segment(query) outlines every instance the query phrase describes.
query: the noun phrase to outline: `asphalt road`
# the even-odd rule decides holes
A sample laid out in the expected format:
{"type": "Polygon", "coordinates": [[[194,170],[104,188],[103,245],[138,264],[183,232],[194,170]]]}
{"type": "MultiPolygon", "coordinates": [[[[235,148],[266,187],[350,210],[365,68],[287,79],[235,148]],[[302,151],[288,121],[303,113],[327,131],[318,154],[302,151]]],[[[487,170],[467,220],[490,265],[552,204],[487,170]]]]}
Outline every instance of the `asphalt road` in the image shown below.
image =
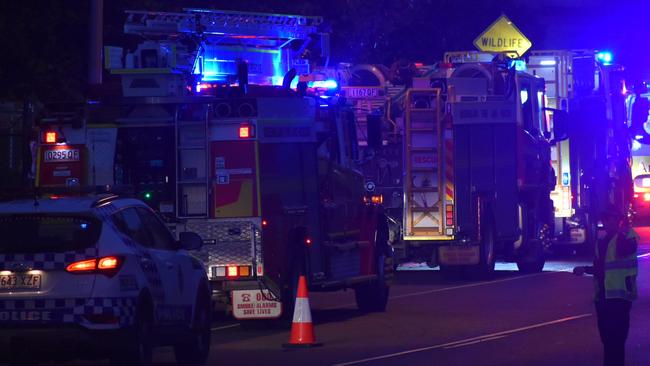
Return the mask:
{"type": "MultiPolygon", "coordinates": [[[[443,279],[437,271],[400,271],[393,286],[387,313],[363,314],[355,309],[353,291],[310,294],[317,340],[324,345],[318,348],[284,350],[281,346],[289,337],[288,329],[250,330],[231,320],[222,320],[214,325],[210,365],[486,365],[600,365],[602,353],[592,300],[593,290],[591,277],[577,277],[570,273],[573,266],[586,263],[586,259],[566,255],[548,262],[543,274],[521,275],[510,264],[499,264],[495,277],[488,281],[460,282],[443,279]]],[[[650,228],[639,228],[644,243],[640,248],[639,298],[633,306],[631,331],[627,346],[628,365],[650,365],[650,269],[650,237],[650,228]]],[[[174,361],[172,349],[158,349],[155,355],[157,365],[172,365],[174,361]]]]}

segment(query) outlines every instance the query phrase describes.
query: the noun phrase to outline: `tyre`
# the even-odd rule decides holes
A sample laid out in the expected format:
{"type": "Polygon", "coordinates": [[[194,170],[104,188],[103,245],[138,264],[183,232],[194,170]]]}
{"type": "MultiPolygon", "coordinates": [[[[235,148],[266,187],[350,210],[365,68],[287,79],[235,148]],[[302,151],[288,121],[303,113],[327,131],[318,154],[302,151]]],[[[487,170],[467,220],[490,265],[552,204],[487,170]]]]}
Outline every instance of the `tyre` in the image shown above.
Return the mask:
{"type": "Polygon", "coordinates": [[[369,283],[358,286],[355,289],[355,297],[358,308],[363,312],[382,312],[386,310],[390,288],[387,283],[385,269],[386,267],[385,254],[380,254],[377,259],[377,279],[369,283]]]}
{"type": "Polygon", "coordinates": [[[149,301],[144,302],[140,301],[136,312],[135,323],[132,330],[132,340],[124,351],[110,360],[113,365],[149,366],[152,364],[153,352],[153,336],[152,332],[153,318],[153,311],[149,301]]]}
{"type": "Polygon", "coordinates": [[[534,210],[525,205],[522,210],[523,226],[523,242],[522,246],[519,250],[517,261],[517,266],[520,272],[527,273],[535,273],[542,272],[545,263],[544,242],[545,236],[548,230],[548,226],[542,223],[535,214],[534,210]]]}
{"type": "Polygon", "coordinates": [[[495,233],[493,221],[490,217],[486,215],[486,219],[481,224],[480,262],[476,265],[464,267],[466,277],[470,279],[485,279],[493,277],[496,259],[495,252],[495,233]]]}
{"type": "Polygon", "coordinates": [[[176,360],[179,365],[201,365],[205,364],[209,356],[211,336],[211,311],[209,298],[204,294],[199,294],[193,323],[191,328],[192,333],[187,342],[180,343],[174,346],[174,351],[176,360]]]}

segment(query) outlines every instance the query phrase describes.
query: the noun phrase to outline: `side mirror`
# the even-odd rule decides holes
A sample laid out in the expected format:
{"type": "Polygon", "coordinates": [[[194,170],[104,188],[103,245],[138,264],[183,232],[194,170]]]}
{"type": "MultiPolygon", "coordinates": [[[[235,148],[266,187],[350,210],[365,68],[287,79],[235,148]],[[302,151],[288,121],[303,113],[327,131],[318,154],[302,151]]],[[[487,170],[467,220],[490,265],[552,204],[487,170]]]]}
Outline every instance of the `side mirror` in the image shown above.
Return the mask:
{"type": "Polygon", "coordinates": [[[554,139],[550,142],[553,144],[568,139],[569,135],[569,113],[563,110],[553,109],[547,109],[553,111],[553,133],[554,139]]]}
{"type": "Polygon", "coordinates": [[[179,248],[187,250],[197,250],[201,248],[203,244],[202,238],[197,234],[193,232],[181,232],[179,235],[179,248]]]}

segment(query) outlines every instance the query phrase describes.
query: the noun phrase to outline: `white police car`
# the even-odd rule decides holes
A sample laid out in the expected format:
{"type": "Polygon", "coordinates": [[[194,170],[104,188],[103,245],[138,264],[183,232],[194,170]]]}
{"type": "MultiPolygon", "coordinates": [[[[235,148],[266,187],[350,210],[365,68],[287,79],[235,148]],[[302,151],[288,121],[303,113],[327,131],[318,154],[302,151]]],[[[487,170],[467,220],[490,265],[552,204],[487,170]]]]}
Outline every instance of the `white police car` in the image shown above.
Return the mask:
{"type": "Polygon", "coordinates": [[[181,233],[177,242],[160,219],[141,201],[106,195],[91,197],[56,197],[0,202],[0,362],[23,364],[55,359],[110,357],[116,365],[145,365],[151,363],[153,346],[173,345],[179,364],[200,364],[206,362],[210,345],[210,295],[207,274],[202,264],[186,252],[201,247],[201,238],[195,233],[181,233]]]}

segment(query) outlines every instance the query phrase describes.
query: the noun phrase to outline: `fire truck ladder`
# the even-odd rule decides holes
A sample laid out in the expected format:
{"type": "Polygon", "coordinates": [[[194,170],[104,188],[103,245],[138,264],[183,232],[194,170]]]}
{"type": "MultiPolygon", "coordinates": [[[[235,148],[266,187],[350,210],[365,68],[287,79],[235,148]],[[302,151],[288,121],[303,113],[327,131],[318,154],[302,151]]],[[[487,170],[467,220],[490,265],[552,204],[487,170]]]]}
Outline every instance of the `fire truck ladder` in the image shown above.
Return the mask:
{"type": "Polygon", "coordinates": [[[236,38],[240,37],[288,40],[297,39],[308,39],[310,34],[318,33],[318,27],[323,21],[322,17],[289,15],[217,10],[198,9],[186,8],[183,12],[175,13],[168,12],[126,11],[127,17],[124,27],[125,33],[147,35],[157,35],[162,36],[183,33],[213,35],[225,38],[230,37],[236,38]]]}
{"type": "Polygon", "coordinates": [[[209,207],[209,156],[208,158],[210,104],[179,104],[176,109],[175,118],[176,164],[176,198],[177,218],[207,218],[209,207]]]}
{"type": "Polygon", "coordinates": [[[440,89],[410,89],[406,92],[405,101],[404,159],[405,163],[404,196],[405,201],[403,218],[404,222],[404,240],[425,240],[443,237],[444,223],[441,214],[444,205],[441,190],[443,183],[442,161],[443,129],[441,115],[441,106],[440,89]]]}

